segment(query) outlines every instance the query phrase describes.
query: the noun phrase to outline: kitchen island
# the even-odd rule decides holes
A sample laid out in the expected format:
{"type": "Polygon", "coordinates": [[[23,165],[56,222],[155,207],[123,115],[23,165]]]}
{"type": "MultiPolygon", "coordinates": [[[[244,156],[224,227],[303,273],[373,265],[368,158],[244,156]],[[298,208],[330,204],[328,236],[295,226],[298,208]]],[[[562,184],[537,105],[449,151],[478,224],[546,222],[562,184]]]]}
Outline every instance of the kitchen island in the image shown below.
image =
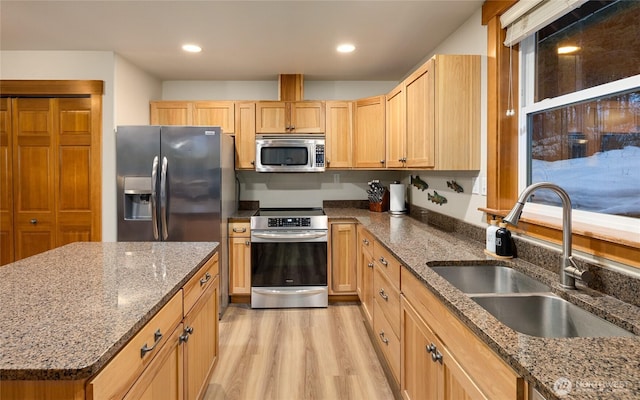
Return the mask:
{"type": "MultiPolygon", "coordinates": [[[[83,242],[70,244],[8,265],[0,268],[0,374],[0,399],[25,398],[33,395],[15,388],[22,382],[38,382],[45,386],[53,381],[76,386],[74,398],[85,398],[76,393],[111,362],[118,353],[142,331],[169,304],[177,315],[165,318],[174,326],[182,325],[184,292],[184,315],[199,298],[212,294],[217,312],[217,248],[219,244],[215,242],[193,243],[163,242],[127,242],[111,243],[83,242]],[[193,279],[199,279],[202,293],[194,291],[187,298],[193,279]],[[211,294],[203,292],[210,287],[211,294]]],[[[137,356],[145,361],[139,368],[146,368],[155,355],[151,351],[147,357],[138,347],[137,356]]],[[[159,348],[170,339],[170,332],[162,331],[155,341],[159,348]]],[[[150,339],[141,338],[149,347],[155,344],[152,334],[150,339]]],[[[217,341],[217,313],[215,318],[215,337],[217,341]]],[[[135,370],[137,366],[129,365],[130,370],[135,370]]]]}
{"type": "MultiPolygon", "coordinates": [[[[479,232],[449,232],[405,215],[399,216],[352,208],[324,208],[330,219],[354,219],[364,228],[401,263],[404,277],[415,278],[426,292],[436,298],[446,311],[454,316],[520,377],[549,399],[637,399],[640,392],[640,337],[598,337],[552,338],[536,337],[517,332],[503,324],[471,299],[430,268],[436,265],[464,265],[471,261],[477,264],[496,262],[484,254],[483,237],[475,240],[470,239],[479,232]],[[571,384],[570,389],[563,392],[563,385],[571,384]]],[[[560,287],[558,274],[518,258],[500,262],[537,279],[550,286],[553,292],[585,309],[636,334],[640,334],[640,311],[638,307],[580,285],[578,290],[568,290],[560,287]]],[[[476,360],[475,364],[481,375],[489,374],[486,366],[476,360]]],[[[406,281],[399,282],[404,294],[406,281]]],[[[444,318],[440,313],[435,319],[444,318]]],[[[628,290],[621,286],[617,290],[628,290]]]]}

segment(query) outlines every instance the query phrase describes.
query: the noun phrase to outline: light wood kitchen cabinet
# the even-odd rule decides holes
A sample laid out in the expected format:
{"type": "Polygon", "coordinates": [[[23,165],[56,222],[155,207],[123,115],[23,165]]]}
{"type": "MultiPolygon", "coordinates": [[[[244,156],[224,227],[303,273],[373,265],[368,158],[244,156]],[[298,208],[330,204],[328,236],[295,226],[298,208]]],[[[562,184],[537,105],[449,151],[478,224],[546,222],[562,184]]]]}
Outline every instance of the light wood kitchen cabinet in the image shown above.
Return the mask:
{"type": "Polygon", "coordinates": [[[385,168],[385,96],[381,95],[357,100],[355,106],[355,127],[354,150],[354,168],[372,169],[385,168]]]}
{"type": "Polygon", "coordinates": [[[235,104],[235,143],[236,155],[235,168],[240,169],[255,170],[256,148],[255,138],[256,134],[256,102],[239,102],[235,104]]]}
{"type": "Polygon", "coordinates": [[[297,101],[293,102],[271,101],[256,102],[256,133],[261,134],[305,133],[325,133],[325,104],[321,101],[297,101]]]}
{"type": "Polygon", "coordinates": [[[347,221],[330,222],[330,247],[329,251],[330,255],[329,276],[329,294],[340,294],[344,295],[351,294],[357,294],[357,243],[356,223],[347,221]]]}
{"type": "Polygon", "coordinates": [[[235,103],[232,101],[150,101],[150,125],[187,125],[210,126],[221,126],[223,133],[230,134],[235,133],[235,103]]]}
{"type": "Polygon", "coordinates": [[[3,98],[1,112],[2,119],[1,154],[2,170],[0,181],[2,192],[2,265],[75,241],[99,241],[101,237],[101,136],[100,132],[101,116],[101,99],[92,97],[44,98],[3,98]]]}
{"type": "Polygon", "coordinates": [[[389,92],[385,97],[386,103],[385,109],[386,115],[385,119],[386,123],[386,164],[387,168],[400,168],[405,167],[407,142],[406,133],[406,120],[405,91],[404,84],[401,83],[389,92]]]}
{"type": "Polygon", "coordinates": [[[325,134],[326,140],[326,161],[327,169],[347,169],[353,166],[353,137],[354,119],[354,102],[344,101],[326,101],[326,122],[325,126],[326,130],[325,134]]]}
{"type": "Polygon", "coordinates": [[[402,295],[401,304],[401,347],[402,351],[401,378],[401,391],[404,399],[444,399],[448,400],[467,399],[525,399],[525,382],[468,328],[453,315],[442,302],[435,297],[408,269],[401,268],[402,295]]]}
{"type": "Polygon", "coordinates": [[[161,398],[168,400],[180,400],[184,399],[184,387],[183,354],[182,337],[183,339],[183,325],[181,322],[169,337],[166,344],[162,347],[158,354],[136,381],[124,398],[124,400],[152,400],[161,398]]]}
{"type": "Polygon", "coordinates": [[[194,125],[193,112],[193,102],[187,101],[150,101],[150,125],[194,125]]]}
{"type": "Polygon", "coordinates": [[[357,292],[367,321],[369,326],[373,326],[373,274],[375,263],[373,252],[374,240],[372,235],[361,225],[357,225],[358,252],[357,271],[357,292]]]}
{"type": "Polygon", "coordinates": [[[251,253],[250,226],[250,222],[233,222],[228,224],[229,246],[229,266],[230,270],[229,277],[229,293],[232,297],[237,295],[246,296],[250,295],[251,291],[251,253]]]}

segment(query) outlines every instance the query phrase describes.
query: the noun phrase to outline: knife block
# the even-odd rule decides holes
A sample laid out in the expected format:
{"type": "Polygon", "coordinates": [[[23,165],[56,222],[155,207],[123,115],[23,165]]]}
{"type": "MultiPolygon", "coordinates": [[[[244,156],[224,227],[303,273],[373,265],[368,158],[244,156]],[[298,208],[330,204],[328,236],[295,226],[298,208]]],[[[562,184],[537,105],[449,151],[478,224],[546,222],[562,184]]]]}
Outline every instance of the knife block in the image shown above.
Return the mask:
{"type": "Polygon", "coordinates": [[[369,205],[369,210],[373,212],[384,212],[389,210],[390,198],[389,191],[385,190],[383,194],[382,201],[380,202],[370,202],[369,205]]]}

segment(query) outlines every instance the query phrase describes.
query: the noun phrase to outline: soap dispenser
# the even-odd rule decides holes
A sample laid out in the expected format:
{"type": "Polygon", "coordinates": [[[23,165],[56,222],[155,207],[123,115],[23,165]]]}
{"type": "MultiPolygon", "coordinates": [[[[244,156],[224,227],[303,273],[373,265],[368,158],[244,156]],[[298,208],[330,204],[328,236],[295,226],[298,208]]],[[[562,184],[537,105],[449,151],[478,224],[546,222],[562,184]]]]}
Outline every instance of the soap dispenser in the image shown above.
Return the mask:
{"type": "Polygon", "coordinates": [[[496,255],[504,257],[512,257],[513,255],[512,241],[511,232],[507,228],[507,222],[500,222],[499,228],[496,232],[495,244],[496,252],[495,250],[496,255]]]}

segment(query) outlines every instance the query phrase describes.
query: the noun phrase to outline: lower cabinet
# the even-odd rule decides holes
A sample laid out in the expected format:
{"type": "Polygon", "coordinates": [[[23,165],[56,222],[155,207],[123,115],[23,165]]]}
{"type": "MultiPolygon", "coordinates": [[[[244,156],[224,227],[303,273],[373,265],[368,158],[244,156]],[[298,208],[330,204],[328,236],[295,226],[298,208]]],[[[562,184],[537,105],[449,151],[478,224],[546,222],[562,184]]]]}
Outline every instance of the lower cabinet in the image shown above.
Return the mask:
{"type": "Polygon", "coordinates": [[[340,295],[353,295],[357,294],[357,274],[356,265],[357,261],[356,230],[356,223],[349,221],[330,222],[330,242],[329,274],[328,278],[329,282],[329,293],[340,295]]]}
{"type": "Polygon", "coordinates": [[[250,226],[250,222],[232,222],[228,224],[229,245],[229,292],[233,302],[238,302],[239,298],[244,297],[248,299],[251,293],[251,247],[250,226]]]}
{"type": "Polygon", "coordinates": [[[402,291],[401,302],[401,392],[404,399],[432,399],[436,400],[479,399],[502,399],[525,400],[526,382],[521,378],[466,326],[461,322],[409,270],[403,268],[401,272],[402,291]]]}
{"type": "Polygon", "coordinates": [[[113,399],[148,399],[189,400],[202,399],[218,356],[219,261],[217,252],[203,266],[182,288],[97,375],[88,382],[86,388],[86,400],[113,399]]]}
{"type": "Polygon", "coordinates": [[[357,264],[357,291],[365,317],[369,326],[373,326],[373,274],[375,261],[373,254],[373,237],[367,230],[358,224],[357,229],[358,257],[357,264]]]}

